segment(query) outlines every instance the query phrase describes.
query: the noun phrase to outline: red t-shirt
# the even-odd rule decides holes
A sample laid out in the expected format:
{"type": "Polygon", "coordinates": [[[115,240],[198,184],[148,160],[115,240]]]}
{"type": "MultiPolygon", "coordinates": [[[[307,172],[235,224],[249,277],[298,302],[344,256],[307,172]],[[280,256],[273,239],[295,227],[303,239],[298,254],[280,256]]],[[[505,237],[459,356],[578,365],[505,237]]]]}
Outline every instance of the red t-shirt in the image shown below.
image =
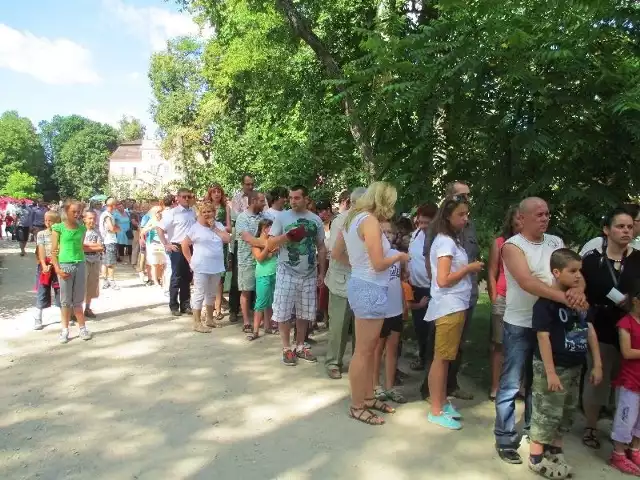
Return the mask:
{"type": "Polygon", "coordinates": [[[496,293],[500,296],[506,297],[506,293],[507,287],[505,275],[504,270],[504,266],[501,254],[501,250],[506,240],[502,237],[498,237],[495,241],[499,254],[499,260],[498,258],[499,265],[499,269],[497,282],[496,287],[496,293]]]}
{"type": "Polygon", "coordinates": [[[7,226],[11,226],[13,223],[13,217],[9,215],[8,214],[5,218],[5,222],[7,226]]]}
{"type": "MultiPolygon", "coordinates": [[[[636,393],[640,393],[640,359],[635,359],[631,360],[622,358],[621,368],[617,377],[612,384],[619,387],[621,386],[636,393]]],[[[630,315],[625,315],[617,324],[618,329],[623,329],[629,332],[631,339],[631,349],[640,350],[640,323],[630,315]]]]}

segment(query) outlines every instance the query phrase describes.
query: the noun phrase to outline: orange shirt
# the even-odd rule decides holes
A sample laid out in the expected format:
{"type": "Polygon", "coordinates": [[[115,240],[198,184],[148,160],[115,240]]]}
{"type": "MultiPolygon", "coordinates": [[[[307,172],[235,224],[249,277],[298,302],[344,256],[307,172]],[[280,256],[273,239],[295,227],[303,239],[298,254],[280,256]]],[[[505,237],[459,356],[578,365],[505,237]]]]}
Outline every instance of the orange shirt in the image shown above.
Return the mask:
{"type": "Polygon", "coordinates": [[[404,305],[403,319],[406,321],[409,317],[409,307],[408,302],[413,302],[414,300],[413,290],[411,286],[408,282],[402,281],[402,285],[404,305]]]}

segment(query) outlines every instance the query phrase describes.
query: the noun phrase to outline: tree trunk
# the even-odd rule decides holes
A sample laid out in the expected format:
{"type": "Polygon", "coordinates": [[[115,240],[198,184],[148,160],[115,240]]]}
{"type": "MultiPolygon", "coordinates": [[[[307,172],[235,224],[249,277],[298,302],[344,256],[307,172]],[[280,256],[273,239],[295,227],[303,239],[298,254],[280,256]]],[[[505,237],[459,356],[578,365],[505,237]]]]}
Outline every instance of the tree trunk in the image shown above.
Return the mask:
{"type": "MultiPolygon", "coordinates": [[[[344,77],[341,67],[319,37],[312,31],[306,20],[291,0],[275,0],[276,6],[286,17],[296,36],[305,42],[314,52],[331,79],[343,79],[344,77]]],[[[337,85],[336,89],[342,96],[341,102],[348,120],[352,136],[360,152],[366,172],[371,180],[375,177],[375,158],[371,142],[359,117],[356,105],[346,88],[342,85],[337,85]]]]}

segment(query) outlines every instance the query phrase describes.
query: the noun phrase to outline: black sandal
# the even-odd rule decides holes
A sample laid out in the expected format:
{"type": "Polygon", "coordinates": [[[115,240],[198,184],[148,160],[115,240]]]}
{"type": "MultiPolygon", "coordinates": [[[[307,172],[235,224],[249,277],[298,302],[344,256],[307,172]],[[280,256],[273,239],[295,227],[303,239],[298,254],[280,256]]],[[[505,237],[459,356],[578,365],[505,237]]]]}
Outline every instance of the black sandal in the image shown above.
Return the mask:
{"type": "Polygon", "coordinates": [[[584,431],[582,439],[582,443],[587,447],[596,450],[601,448],[601,445],[596,435],[597,431],[595,428],[591,428],[587,427],[584,431]]]}
{"type": "Polygon", "coordinates": [[[349,417],[358,421],[364,423],[368,425],[377,426],[384,425],[385,422],[383,418],[377,415],[367,408],[365,407],[359,408],[351,406],[349,408],[349,417]],[[357,411],[361,412],[358,414],[356,414],[357,411]],[[366,413],[367,416],[363,418],[366,413]]]}
{"type": "Polygon", "coordinates": [[[253,330],[251,325],[249,325],[245,324],[244,326],[243,324],[243,333],[253,333],[253,330]]]}
{"type": "Polygon", "coordinates": [[[246,337],[248,341],[253,341],[259,338],[259,334],[255,332],[250,332],[246,337]]]}
{"type": "Polygon", "coordinates": [[[365,399],[365,408],[372,410],[378,411],[387,414],[392,414],[396,412],[394,408],[387,404],[375,398],[371,398],[369,399],[365,399]],[[368,405],[369,402],[373,402],[374,404],[368,405]]]}

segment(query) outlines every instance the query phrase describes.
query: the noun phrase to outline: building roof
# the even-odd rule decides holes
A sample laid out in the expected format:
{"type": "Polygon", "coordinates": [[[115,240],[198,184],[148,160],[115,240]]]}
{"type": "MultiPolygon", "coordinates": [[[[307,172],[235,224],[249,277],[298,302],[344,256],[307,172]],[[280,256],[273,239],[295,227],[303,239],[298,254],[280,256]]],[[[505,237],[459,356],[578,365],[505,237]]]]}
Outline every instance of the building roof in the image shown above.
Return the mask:
{"type": "Polygon", "coordinates": [[[110,162],[133,162],[142,160],[141,149],[142,141],[137,142],[127,142],[120,145],[113,153],[110,157],[110,162]]]}

